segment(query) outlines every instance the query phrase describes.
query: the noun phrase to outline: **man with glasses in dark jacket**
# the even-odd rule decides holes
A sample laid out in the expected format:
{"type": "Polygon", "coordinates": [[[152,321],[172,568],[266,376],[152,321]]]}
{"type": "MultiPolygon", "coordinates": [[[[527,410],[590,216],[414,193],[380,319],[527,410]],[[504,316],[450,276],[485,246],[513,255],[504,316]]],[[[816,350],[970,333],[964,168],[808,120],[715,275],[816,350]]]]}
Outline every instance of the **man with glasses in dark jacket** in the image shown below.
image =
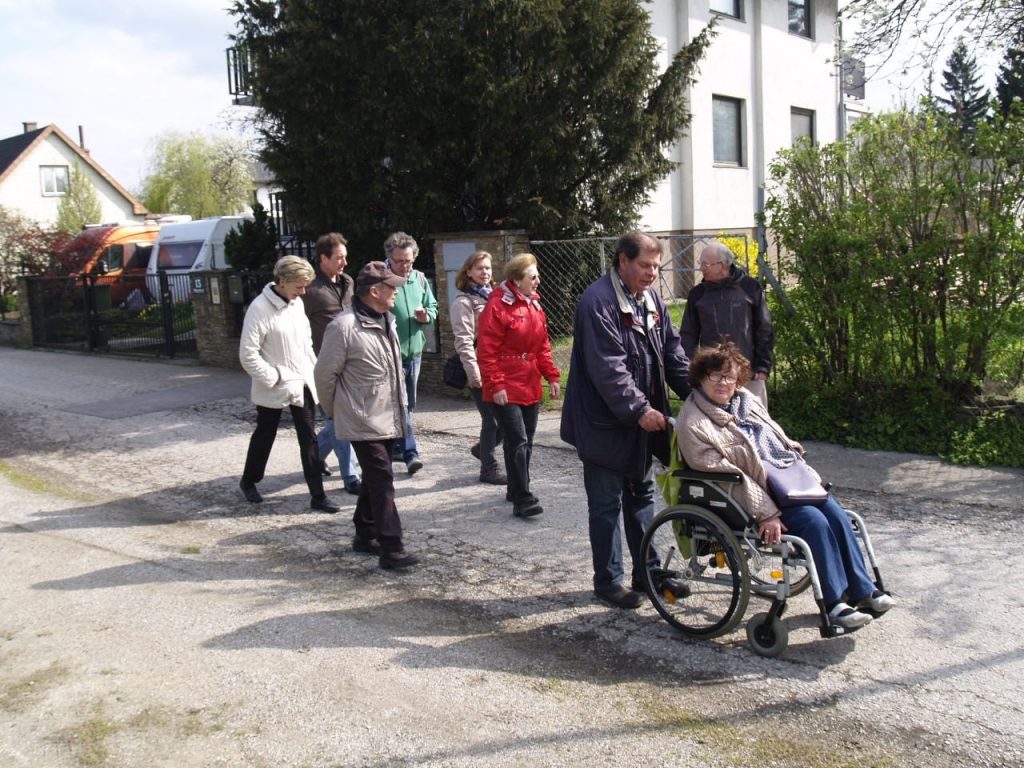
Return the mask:
{"type": "Polygon", "coordinates": [[[732,341],[751,364],[753,377],[745,386],[767,408],[766,380],[770,371],[773,357],[774,333],[770,314],[761,285],[737,266],[733,252],[722,243],[715,241],[705,247],[698,258],[703,279],[689,293],[680,328],[683,346],[688,358],[692,358],[701,347],[713,347],[724,341],[732,341]]]}

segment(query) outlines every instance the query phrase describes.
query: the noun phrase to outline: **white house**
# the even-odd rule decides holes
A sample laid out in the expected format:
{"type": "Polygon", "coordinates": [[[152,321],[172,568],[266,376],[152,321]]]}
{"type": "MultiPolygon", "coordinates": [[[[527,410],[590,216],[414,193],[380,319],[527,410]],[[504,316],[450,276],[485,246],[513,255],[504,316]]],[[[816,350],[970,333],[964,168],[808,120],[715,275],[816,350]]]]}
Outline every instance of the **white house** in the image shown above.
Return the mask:
{"type": "Polygon", "coordinates": [[[24,123],[24,133],[0,140],[0,206],[17,212],[45,227],[53,226],[56,222],[59,205],[68,188],[71,172],[76,164],[87,180],[94,187],[101,206],[101,221],[108,222],[142,221],[147,212],[144,206],[92,159],[88,151],[77,144],[53,124],[38,129],[35,123],[24,123]]]}
{"type": "Polygon", "coordinates": [[[713,15],[718,15],[717,34],[700,66],[699,78],[688,94],[693,123],[671,155],[681,165],[659,186],[645,210],[641,225],[653,231],[677,231],[710,234],[752,229],[761,204],[769,166],[779,149],[790,147],[796,136],[810,136],[818,144],[835,141],[839,132],[841,98],[836,65],[836,0],[656,0],[646,6],[651,16],[652,33],[663,45],[665,61],[701,30],[713,15]]]}

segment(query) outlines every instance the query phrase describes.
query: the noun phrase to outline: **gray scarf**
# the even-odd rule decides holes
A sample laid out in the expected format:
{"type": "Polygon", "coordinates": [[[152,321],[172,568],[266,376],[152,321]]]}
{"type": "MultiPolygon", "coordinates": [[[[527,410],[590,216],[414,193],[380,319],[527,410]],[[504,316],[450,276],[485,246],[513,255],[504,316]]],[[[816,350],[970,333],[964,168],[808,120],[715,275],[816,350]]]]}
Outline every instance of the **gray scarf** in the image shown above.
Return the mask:
{"type": "Polygon", "coordinates": [[[796,453],[784,445],[779,437],[771,427],[751,413],[751,404],[755,396],[740,387],[724,409],[735,417],[738,426],[750,438],[762,460],[780,468],[788,467],[798,459],[796,453]]]}

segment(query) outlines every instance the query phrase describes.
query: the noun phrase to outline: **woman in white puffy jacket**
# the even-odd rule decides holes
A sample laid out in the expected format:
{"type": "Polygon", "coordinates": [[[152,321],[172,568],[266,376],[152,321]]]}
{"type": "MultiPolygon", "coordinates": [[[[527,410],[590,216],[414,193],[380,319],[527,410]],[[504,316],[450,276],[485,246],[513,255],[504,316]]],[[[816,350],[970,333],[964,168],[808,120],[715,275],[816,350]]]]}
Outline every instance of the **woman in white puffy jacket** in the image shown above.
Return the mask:
{"type": "Polygon", "coordinates": [[[309,322],[300,297],[314,277],[314,270],[306,260],[296,256],[286,256],[275,262],[274,282],[265,286],[261,293],[250,305],[245,315],[239,349],[239,358],[242,366],[252,379],[251,399],[257,408],[256,428],[250,440],[240,487],[247,501],[257,503],[263,500],[255,485],[262,480],[275,438],[282,410],[286,407],[290,408],[299,445],[303,473],[311,495],[311,508],[328,513],[337,512],[339,508],[325,497],[313,423],[316,400],[313,370],[316,361],[309,322]]]}

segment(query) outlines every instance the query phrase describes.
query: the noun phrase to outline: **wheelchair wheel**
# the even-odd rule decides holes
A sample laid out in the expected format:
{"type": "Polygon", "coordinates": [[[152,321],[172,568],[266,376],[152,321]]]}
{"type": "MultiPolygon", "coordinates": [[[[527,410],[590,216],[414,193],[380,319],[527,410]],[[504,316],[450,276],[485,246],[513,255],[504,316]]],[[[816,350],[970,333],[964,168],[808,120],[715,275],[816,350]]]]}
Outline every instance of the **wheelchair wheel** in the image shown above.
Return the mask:
{"type": "Polygon", "coordinates": [[[707,511],[695,506],[676,506],[665,510],[656,517],[646,533],[641,546],[642,557],[647,564],[644,573],[648,595],[660,615],[670,624],[686,635],[709,638],[727,633],[737,625],[746,610],[749,594],[749,577],[746,560],[733,534],[721,520],[707,511]]]}
{"type": "MultiPolygon", "coordinates": [[[[782,578],[783,565],[782,558],[778,553],[761,546],[753,547],[747,546],[745,550],[747,555],[747,563],[751,581],[751,591],[757,596],[770,599],[776,596],[776,585],[782,578]]],[[[790,597],[798,595],[807,589],[811,583],[810,575],[804,567],[791,566],[790,582],[790,597]]]]}
{"type": "Polygon", "coordinates": [[[746,630],[748,641],[751,647],[757,654],[767,657],[777,657],[785,650],[788,644],[788,629],[785,623],[778,617],[772,617],[768,612],[761,612],[752,617],[747,624],[746,630]]]}

